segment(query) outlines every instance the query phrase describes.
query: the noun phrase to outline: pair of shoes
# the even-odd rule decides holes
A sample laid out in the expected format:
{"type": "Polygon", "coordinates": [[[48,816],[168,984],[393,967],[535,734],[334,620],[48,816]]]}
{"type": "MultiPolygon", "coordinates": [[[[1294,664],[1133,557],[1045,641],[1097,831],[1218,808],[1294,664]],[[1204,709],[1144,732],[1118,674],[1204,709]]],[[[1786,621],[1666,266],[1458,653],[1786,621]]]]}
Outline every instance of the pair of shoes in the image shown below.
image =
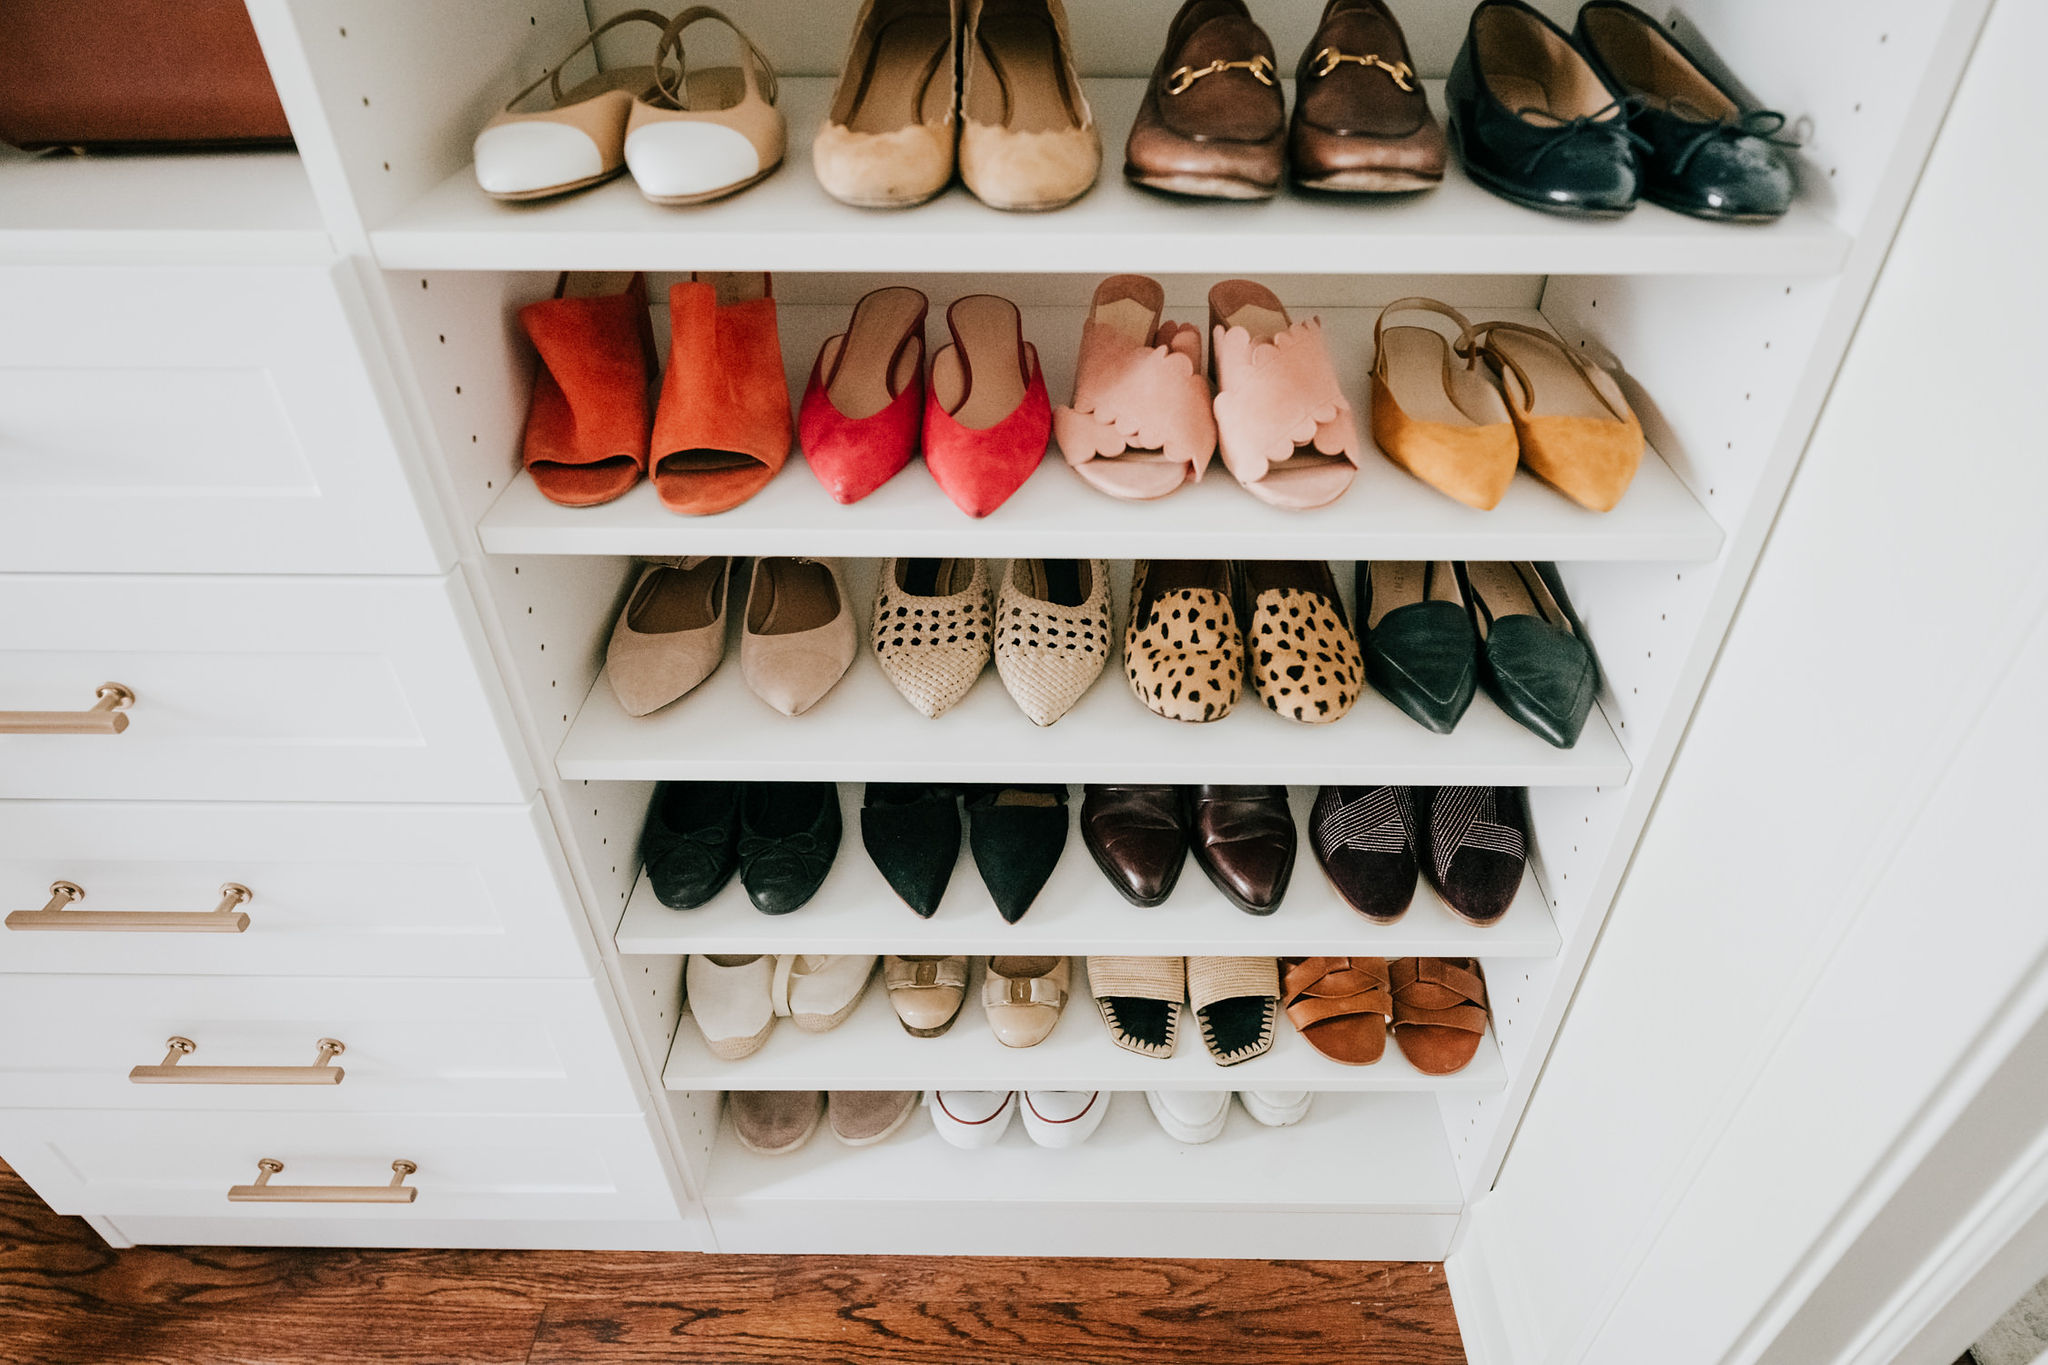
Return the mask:
{"type": "MultiPolygon", "coordinates": [[[[763,556],[753,562],[743,617],[740,653],[742,672],[750,689],[777,711],[790,716],[803,714],[829,693],[856,657],[858,631],[854,610],[837,560],[763,556]]],[[[724,659],[732,557],[713,556],[654,561],[644,567],[615,624],[607,650],[607,675],[615,695],[628,715],[645,716],[670,704],[706,680],[724,659]]]]}
{"type": "Polygon", "coordinates": [[[1330,360],[1319,317],[1295,322],[1272,290],[1246,279],[1220,282],[1208,292],[1211,350],[1207,381],[1201,377],[1202,341],[1193,325],[1164,319],[1165,290],[1149,277],[1120,274],[1098,285],[1083,330],[1072,403],[1053,410],[1053,428],[1069,466],[1098,490],[1129,500],[1157,499],[1201,478],[1212,454],[1220,449],[1225,466],[1246,490],[1268,504],[1296,511],[1324,506],[1340,497],[1356,477],[1361,447],[1353,415],[1330,360]]]}
{"type": "Polygon", "coordinates": [[[867,0],[861,10],[825,123],[812,146],[817,179],[834,198],[861,208],[899,208],[923,203],[944,190],[957,168],[968,190],[997,209],[1034,211],[1058,208],[1082,196],[1096,181],[1101,157],[1099,134],[1079,82],[1061,0],[920,0],[867,0]]]}
{"type": "Polygon", "coordinates": [[[1623,498],[1640,464],[1646,443],[1639,420],[1612,375],[1549,332],[1510,322],[1472,323],[1456,309],[1429,298],[1411,297],[1386,305],[1375,324],[1375,354],[1371,376],[1371,421],[1374,439],[1387,458],[1430,486],[1468,506],[1490,511],[1506,492],[1519,464],[1589,511],[1609,511],[1623,498]],[[1456,322],[1460,335],[1451,343],[1435,328],[1408,325],[1385,329],[1389,313],[1429,310],[1456,322]]]}
{"type": "Polygon", "coordinates": [[[697,204],[726,196],[762,180],[783,161],[787,124],[777,104],[776,74],[761,49],[722,12],[700,4],[667,19],[649,10],[629,10],[600,25],[489,121],[473,143],[474,173],[480,188],[494,199],[517,202],[548,198],[598,184],[628,170],[648,201],[665,206],[697,204]],[[565,93],[561,86],[562,69],[605,33],[628,23],[642,23],[658,31],[650,64],[603,71],[565,93]],[[690,67],[683,31],[705,19],[729,29],[738,52],[734,65],[690,67]],[[549,87],[547,108],[515,112],[545,81],[549,87]]]}
{"type": "Polygon", "coordinates": [[[752,783],[714,782],[665,782],[658,786],[641,836],[641,855],[656,897],[670,909],[696,909],[717,894],[737,871],[751,901],[763,914],[787,914],[811,900],[829,872],[841,838],[841,821],[836,787],[822,782],[752,783]]]}
{"type": "Polygon", "coordinates": [[[992,658],[1007,690],[1034,725],[1051,725],[1079,701],[1106,666],[1113,638],[1107,560],[1012,559],[991,607],[987,567],[983,561],[921,558],[884,560],[871,641],[884,674],[921,714],[936,718],[964,699],[992,658]]]}
{"type": "Polygon", "coordinates": [[[1424,1075],[1447,1075],[1462,1069],[1473,1057],[1489,1023],[1483,979],[1477,959],[1386,959],[1374,957],[1310,957],[1280,959],[1287,1014],[1303,1038],[1322,1055],[1345,1065],[1371,1065],[1382,1057],[1390,1031],[1405,1058],[1424,1075]]]}
{"type": "MultiPolygon", "coordinates": [[[[1228,1117],[1233,1091],[1146,1091],[1147,1104],[1163,1131],[1176,1141],[1188,1144],[1203,1144],[1221,1135],[1228,1117]]],[[[1306,1091],[1235,1092],[1246,1112],[1256,1121],[1268,1127],[1289,1126],[1305,1118],[1314,1096],[1306,1091]]]]}
{"type": "Polygon", "coordinates": [[[957,788],[919,784],[868,783],[860,819],[863,845],[891,888],[922,918],[934,915],[948,885],[961,843],[960,806],[964,795],[968,817],[968,842],[978,871],[1000,915],[1011,924],[1021,919],[1056,867],[1068,836],[1067,787],[1057,784],[957,788]]]}
{"type": "Polygon", "coordinates": [[[1511,906],[1523,879],[1528,838],[1524,792],[1517,788],[1471,787],[1322,786],[1309,816],[1309,842],[1327,878],[1348,906],[1380,925],[1397,922],[1410,907],[1419,867],[1452,914],[1478,928],[1497,924],[1511,906]]]}
{"type": "Polygon", "coordinates": [[[1217,720],[1229,714],[1240,697],[1246,671],[1269,710],[1287,719],[1310,724],[1333,722],[1348,712],[1365,686],[1364,662],[1327,563],[1319,560],[1249,562],[1157,560],[1136,562],[1124,641],[1124,660],[1131,691],[1150,710],[1169,719],[1195,723],[1217,720]],[[1241,596],[1248,614],[1241,630],[1236,602],[1241,596]]]}
{"type": "Polygon", "coordinates": [[[937,1132],[952,1146],[970,1150],[990,1147],[999,1142],[1019,1112],[1027,1135],[1040,1147],[1059,1148],[1080,1145],[1098,1128],[1111,1102],[1108,1092],[1052,1091],[1002,1092],[932,1091],[926,1100],[937,1132]]]}
{"type": "Polygon", "coordinates": [[[1365,626],[1365,673],[1377,690],[1419,723],[1438,733],[1449,733],[1460,720],[1480,685],[1511,718],[1558,748],[1574,746],[1592,710],[1599,686],[1598,665],[1556,572],[1529,562],[1359,562],[1355,568],[1355,594],[1365,626]]]}
{"type": "Polygon", "coordinates": [[[780,1155],[802,1148],[822,1121],[842,1144],[854,1147],[873,1146],[897,1132],[917,1106],[921,1092],[732,1091],[725,1096],[735,1135],[743,1148],[761,1155],[780,1155]]]}
{"type": "Polygon", "coordinates": [[[1787,212],[1796,186],[1779,134],[1787,120],[1775,111],[1743,108],[1732,90],[1718,81],[1652,17],[1623,0],[1591,0],[1581,8],[1574,34],[1568,34],[1522,0],[1484,0],[1473,13],[1446,88],[1452,136],[1470,178],[1498,196],[1526,207],[1583,217],[1616,217],[1633,209],[1638,197],[1704,220],[1771,222],[1787,212]]]}
{"type": "Polygon", "coordinates": [[[647,389],[657,366],[644,275],[563,274],[553,297],[522,307],[519,322],[540,356],[522,446],[522,463],[541,494],[562,505],[591,506],[618,499],[649,472],[663,506],[680,515],[707,515],[729,510],[757,494],[787,462],[792,438],[792,420],[771,278],[759,272],[691,277],[670,287],[670,358],[651,417],[647,389]]]}
{"type": "Polygon", "coordinates": [[[1297,63],[1294,117],[1287,119],[1272,43],[1241,0],[1187,0],[1175,16],[1127,142],[1125,176],[1137,185],[1174,194],[1237,200],[1267,199],[1278,191],[1287,163],[1303,189],[1363,193],[1408,193],[1432,188],[1441,181],[1445,160],[1444,138],[1415,74],[1401,29],[1382,0],[1329,0],[1297,63]]]}
{"type": "Polygon", "coordinates": [[[871,292],[857,303],[845,332],[826,339],[814,363],[800,407],[800,437],[807,464],[836,501],[847,505],[869,495],[904,468],[920,445],[933,480],[969,516],[986,517],[1022,486],[1043,460],[1051,430],[1050,404],[1035,347],[1023,339],[1020,311],[1008,300],[987,293],[960,297],[946,311],[952,342],[932,356],[928,384],[923,360],[928,298],[915,288],[893,286],[871,292]]]}
{"type": "Polygon", "coordinates": [[[765,1045],[777,1019],[787,1017],[802,1031],[820,1033],[836,1028],[850,1016],[866,990],[879,958],[871,955],[698,955],[688,956],[685,966],[685,1000],[708,1048],[715,1057],[734,1062],[752,1055],[765,1045]]]}
{"type": "Polygon", "coordinates": [[[1089,983],[1104,1023],[1119,1048],[1146,1056],[1165,1058],[1175,1054],[1182,1004],[1190,1005],[1211,1058],[1220,1066],[1234,1065],[1265,1054],[1273,1046],[1280,985],[1274,959],[1247,957],[1107,957],[1088,958],[1089,983]]]}
{"type": "Polygon", "coordinates": [[[1162,904],[1174,890],[1189,848],[1213,884],[1237,909],[1264,916],[1276,910],[1288,886],[1296,853],[1296,832],[1284,786],[1188,786],[1091,784],[1085,787],[1081,818],[1082,841],[1109,882],[1130,903],[1148,908],[1162,904]]]}

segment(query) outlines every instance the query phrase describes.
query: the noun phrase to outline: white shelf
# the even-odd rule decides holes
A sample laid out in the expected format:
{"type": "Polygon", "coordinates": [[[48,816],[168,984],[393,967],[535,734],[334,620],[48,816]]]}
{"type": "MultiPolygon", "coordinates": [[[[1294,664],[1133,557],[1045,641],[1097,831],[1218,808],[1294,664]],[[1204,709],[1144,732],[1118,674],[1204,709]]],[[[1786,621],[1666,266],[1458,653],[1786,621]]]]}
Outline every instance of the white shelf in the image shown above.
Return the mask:
{"type": "Polygon", "coordinates": [[[1001,919],[964,844],[945,897],[932,919],[921,919],[901,901],[876,869],[860,839],[861,783],[846,783],[841,790],[844,833],[834,865],[813,901],[794,913],[772,916],[756,911],[736,877],[712,902],[693,910],[672,910],[659,902],[643,870],[615,935],[621,954],[755,953],[1058,954],[1308,955],[1357,951],[1382,956],[1555,957],[1560,941],[1532,872],[1526,876],[1516,902],[1498,924],[1480,929],[1454,917],[1420,876],[1411,910],[1395,925],[1376,925],[1347,906],[1329,884],[1307,843],[1307,813],[1316,789],[1300,786],[1291,792],[1301,845],[1286,897],[1272,916],[1250,916],[1227,902],[1190,857],[1172,897],[1156,908],[1133,907],[1110,886],[1081,841],[1078,825],[1079,790],[1069,798],[1075,822],[1057,868],[1023,919],[1012,925],[1001,919]]]}
{"type": "MultiPolygon", "coordinates": [[[[1105,148],[1102,181],[1076,205],[1048,214],[1006,214],[985,207],[957,185],[933,203],[905,211],[856,210],[829,199],[814,180],[808,149],[830,98],[830,78],[796,78],[781,83],[792,140],[786,164],[763,183],[723,201],[681,210],[650,205],[627,177],[553,202],[508,206],[484,196],[467,164],[370,235],[381,265],[413,269],[594,270],[764,269],[794,271],[1123,271],[1208,273],[1647,274],[1821,275],[1841,269],[1850,238],[1805,204],[1768,227],[1706,223],[1644,204],[1617,222],[1588,222],[1545,215],[1498,200],[1453,169],[1439,189],[1406,202],[1367,202],[1356,196],[1313,196],[1291,190],[1262,205],[1180,200],[1141,192],[1120,176],[1122,146],[1143,91],[1142,79],[1105,79],[1086,82],[1105,148]]],[[[1442,110],[1441,86],[1430,82],[1433,103],[1442,110]]]]}
{"type": "Polygon", "coordinates": [[[290,151],[205,154],[25,155],[0,147],[0,264],[45,263],[142,264],[218,263],[249,265],[324,262],[335,255],[298,156],[290,151]]]}
{"type": "Polygon", "coordinates": [[[803,1204],[902,1202],[1092,1205],[1164,1204],[1187,1208],[1246,1208],[1277,1212],[1462,1212],[1462,1196],[1435,1104],[1427,1095],[1320,1094],[1301,1123],[1280,1129],[1257,1124],[1234,1101],[1222,1135],[1205,1145],[1180,1144],[1161,1130],[1140,1093],[1115,1094],[1101,1127],[1080,1147],[1048,1150],[1031,1143],[1020,1120],[991,1148],[964,1152],[944,1142],[921,1107],[891,1138],[868,1148],[848,1148],[835,1140],[825,1125],[797,1152],[767,1157],[748,1151],[733,1137],[729,1119],[722,1120],[704,1196],[713,1206],[790,1201],[803,1204]]]}
{"type": "Polygon", "coordinates": [[[738,1062],[715,1058],[705,1046],[692,1015],[684,1012],[667,1059],[663,1080],[668,1090],[1100,1089],[1105,1090],[1306,1089],[1320,1091],[1449,1091],[1492,1094],[1505,1084],[1505,1068],[1491,1029],[1468,1067],[1449,1077],[1429,1077],[1413,1069],[1390,1036],[1384,1057],[1368,1067],[1344,1066],[1318,1054],[1281,1014],[1274,1047],[1266,1055],[1229,1067],[1217,1066],[1204,1047],[1191,1010],[1184,1010],[1176,1054],[1164,1060],[1127,1051],[1113,1043],[1090,995],[1084,963],[1075,957],[1070,999],[1050,1037],[1032,1048],[1005,1048],[991,1033],[979,1001],[984,964],[974,960],[967,1001],[952,1028],[939,1038],[914,1038],[902,1028],[878,976],[849,1019],[833,1031],[814,1035],[781,1020],[760,1052],[738,1062]]]}
{"type": "MultiPolygon", "coordinates": [[[[1026,555],[1271,558],[1711,561],[1720,550],[1722,530],[1662,459],[1650,451],[1621,505],[1605,514],[1586,511],[1524,472],[1498,507],[1484,513],[1456,503],[1382,458],[1370,441],[1367,385],[1376,308],[1319,309],[1367,449],[1358,480],[1336,504],[1307,513],[1275,509],[1243,491],[1217,458],[1202,483],[1155,502],[1129,503],[1101,494],[1069,470],[1055,448],[1023,488],[987,519],[971,519],[949,502],[918,460],[860,503],[839,506],[805,466],[800,451],[760,495],[728,513],[686,518],[667,511],[647,480],[615,502],[588,508],[563,507],[545,499],[524,472],[511,482],[479,523],[480,540],[486,552],[516,554],[674,555],[712,553],[832,555],[1026,555]]],[[[1054,401],[1068,399],[1085,307],[1025,307],[1025,331],[1038,350],[1054,401]]],[[[850,308],[798,305],[778,309],[787,371],[798,400],[822,341],[844,329],[850,308]]],[[[1481,316],[1545,326],[1535,310],[1474,309],[1481,316]]],[[[943,300],[934,300],[930,342],[943,344],[943,300]]],[[[666,310],[657,310],[657,328],[666,330],[666,310]]]]}

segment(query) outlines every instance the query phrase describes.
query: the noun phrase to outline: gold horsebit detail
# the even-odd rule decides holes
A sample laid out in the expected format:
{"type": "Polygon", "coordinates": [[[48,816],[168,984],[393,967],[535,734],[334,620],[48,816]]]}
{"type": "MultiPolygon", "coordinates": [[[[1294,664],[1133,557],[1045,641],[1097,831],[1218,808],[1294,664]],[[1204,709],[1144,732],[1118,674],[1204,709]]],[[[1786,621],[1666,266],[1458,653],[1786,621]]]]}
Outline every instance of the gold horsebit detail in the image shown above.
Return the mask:
{"type": "Polygon", "coordinates": [[[1415,72],[1406,62],[1389,63],[1376,54],[1359,56],[1343,53],[1333,47],[1325,47],[1317,52],[1312,59],[1316,63],[1314,74],[1318,77],[1328,77],[1342,64],[1349,63],[1378,68],[1390,75],[1401,90],[1411,92],[1416,88],[1412,83],[1415,72]]]}
{"type": "Polygon", "coordinates": [[[1275,84],[1273,62],[1261,53],[1250,60],[1234,61],[1216,60],[1201,68],[1180,67],[1170,74],[1167,93],[1174,96],[1183,93],[1199,79],[1231,70],[1245,70],[1261,83],[1271,86],[1275,84]]]}

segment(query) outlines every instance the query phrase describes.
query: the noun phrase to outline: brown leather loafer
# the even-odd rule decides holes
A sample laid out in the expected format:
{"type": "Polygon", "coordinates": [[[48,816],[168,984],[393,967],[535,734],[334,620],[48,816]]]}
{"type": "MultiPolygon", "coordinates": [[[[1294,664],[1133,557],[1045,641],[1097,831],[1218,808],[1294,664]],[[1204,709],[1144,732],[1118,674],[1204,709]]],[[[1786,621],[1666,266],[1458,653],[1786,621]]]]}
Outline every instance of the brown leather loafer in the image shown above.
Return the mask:
{"type": "Polygon", "coordinates": [[[1240,910],[1257,915],[1272,914],[1284,896],[1295,860],[1297,837],[1285,786],[1203,785],[1189,788],[1190,822],[1194,855],[1218,890],[1240,910]]]}
{"type": "Polygon", "coordinates": [[[1188,843],[1187,816],[1179,789],[1166,785],[1114,785],[1092,784],[1085,787],[1080,819],[1083,842],[1099,868],[1125,900],[1144,908],[1162,904],[1173,891],[1185,862],[1188,843]]]}
{"type": "Polygon", "coordinates": [[[1134,183],[1165,192],[1200,197],[1249,200],[1271,198],[1282,180],[1286,134],[1285,110],[1272,43],[1251,17],[1242,0],[1188,0],[1175,17],[1127,141],[1125,176],[1134,183]]]}
{"type": "Polygon", "coordinates": [[[1410,62],[1402,30],[1381,0],[1330,0],[1297,66],[1296,102],[1287,143],[1293,176],[1301,188],[1352,193],[1405,193],[1432,188],[1442,180],[1446,158],[1445,139],[1410,62]]]}

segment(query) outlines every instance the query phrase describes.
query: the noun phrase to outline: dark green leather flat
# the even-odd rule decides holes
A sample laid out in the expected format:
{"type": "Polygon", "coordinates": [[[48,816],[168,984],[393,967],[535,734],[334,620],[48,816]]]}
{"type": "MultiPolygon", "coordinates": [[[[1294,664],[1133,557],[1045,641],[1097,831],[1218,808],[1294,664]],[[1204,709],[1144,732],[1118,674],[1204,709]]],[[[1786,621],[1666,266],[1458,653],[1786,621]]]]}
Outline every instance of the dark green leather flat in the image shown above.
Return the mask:
{"type": "Polygon", "coordinates": [[[1450,565],[1444,562],[1359,562],[1354,567],[1354,583],[1359,619],[1366,627],[1362,644],[1367,677],[1373,687],[1420,724],[1437,733],[1450,733],[1469,706],[1478,683],[1478,641],[1450,565]]]}
{"type": "Polygon", "coordinates": [[[1480,681],[1497,705],[1523,726],[1560,749],[1575,746],[1599,690],[1597,665],[1566,602],[1531,562],[1471,562],[1455,566],[1472,626],[1480,639],[1480,681]]]}

